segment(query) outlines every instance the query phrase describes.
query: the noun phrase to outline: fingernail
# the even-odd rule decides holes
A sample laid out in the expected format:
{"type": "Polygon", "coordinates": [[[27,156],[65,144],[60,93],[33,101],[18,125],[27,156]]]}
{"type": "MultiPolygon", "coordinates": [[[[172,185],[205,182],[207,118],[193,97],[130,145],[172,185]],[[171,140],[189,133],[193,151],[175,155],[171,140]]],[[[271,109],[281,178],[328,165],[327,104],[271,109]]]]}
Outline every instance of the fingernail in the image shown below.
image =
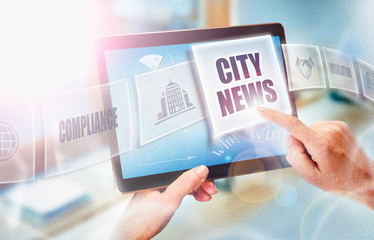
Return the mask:
{"type": "Polygon", "coordinates": [[[261,106],[257,106],[256,108],[258,112],[262,112],[266,111],[266,108],[265,108],[261,106]]]}
{"type": "Polygon", "coordinates": [[[286,139],[287,148],[288,147],[289,147],[293,145],[294,143],[294,138],[290,135],[288,135],[286,139]]]}
{"type": "Polygon", "coordinates": [[[212,182],[214,188],[216,192],[218,192],[217,188],[214,182],[212,182]]]}
{"type": "Polygon", "coordinates": [[[199,166],[195,168],[194,167],[194,171],[198,174],[201,179],[206,178],[208,174],[208,168],[206,166],[202,165],[200,166],[199,166]]]}

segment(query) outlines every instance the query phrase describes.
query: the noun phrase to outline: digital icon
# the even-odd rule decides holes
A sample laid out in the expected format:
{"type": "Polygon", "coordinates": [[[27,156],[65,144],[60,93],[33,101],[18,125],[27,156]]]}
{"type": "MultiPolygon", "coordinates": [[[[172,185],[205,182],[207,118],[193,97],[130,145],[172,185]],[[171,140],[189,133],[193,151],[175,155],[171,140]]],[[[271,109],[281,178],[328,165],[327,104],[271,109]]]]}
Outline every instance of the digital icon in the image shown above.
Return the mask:
{"type": "Polygon", "coordinates": [[[186,91],[180,88],[179,84],[172,82],[169,78],[169,82],[161,96],[161,112],[159,112],[157,116],[158,122],[157,120],[156,125],[164,121],[187,111],[196,108],[190,101],[188,95],[186,91]]]}
{"type": "Polygon", "coordinates": [[[322,63],[322,58],[320,52],[319,46],[296,44],[283,44],[282,47],[284,54],[284,58],[287,72],[288,80],[288,84],[290,91],[294,91],[298,90],[307,89],[324,88],[326,87],[324,67],[322,63]]]}
{"type": "Polygon", "coordinates": [[[359,72],[361,76],[361,80],[363,91],[364,96],[372,101],[374,101],[374,66],[373,66],[366,62],[360,59],[357,59],[358,66],[359,68],[359,72]]]}
{"type": "Polygon", "coordinates": [[[339,89],[352,92],[357,94],[359,93],[358,89],[358,85],[354,68],[353,61],[350,55],[339,51],[327,48],[323,48],[323,51],[325,59],[330,87],[331,88],[339,89]]]}
{"type": "Polygon", "coordinates": [[[367,86],[368,86],[373,89],[374,89],[374,73],[372,72],[367,72],[366,76],[367,86]]]}
{"type": "Polygon", "coordinates": [[[192,48],[207,109],[209,125],[211,127],[213,137],[216,138],[264,122],[264,119],[258,115],[255,106],[260,105],[278,110],[287,113],[291,112],[288,98],[284,75],[280,66],[273,41],[270,35],[264,36],[230,40],[212,43],[193,45],[192,48]]]}
{"type": "Polygon", "coordinates": [[[136,73],[139,74],[144,73],[150,71],[155,71],[159,69],[165,68],[175,64],[175,63],[174,59],[170,56],[169,55],[163,56],[154,54],[150,54],[142,57],[138,62],[136,68],[136,73]]]}
{"type": "Polygon", "coordinates": [[[315,65],[311,57],[308,58],[310,59],[301,59],[300,61],[299,57],[297,57],[296,64],[299,70],[302,74],[307,80],[311,77],[312,73],[312,70],[315,65]]]}
{"type": "Polygon", "coordinates": [[[188,61],[181,63],[175,64],[171,66],[153,71],[149,71],[145,73],[135,76],[136,90],[137,92],[140,123],[140,144],[145,145],[179,130],[204,119],[204,112],[199,99],[199,92],[194,73],[194,61],[188,61]]]}
{"type": "Polygon", "coordinates": [[[19,143],[18,136],[14,128],[9,124],[5,122],[0,121],[0,161],[4,161],[10,159],[17,151],[19,143]]]}
{"type": "Polygon", "coordinates": [[[153,55],[147,55],[141,58],[139,61],[141,63],[145,66],[152,70],[156,70],[162,61],[163,57],[159,55],[155,55],[151,54],[153,55]]]}

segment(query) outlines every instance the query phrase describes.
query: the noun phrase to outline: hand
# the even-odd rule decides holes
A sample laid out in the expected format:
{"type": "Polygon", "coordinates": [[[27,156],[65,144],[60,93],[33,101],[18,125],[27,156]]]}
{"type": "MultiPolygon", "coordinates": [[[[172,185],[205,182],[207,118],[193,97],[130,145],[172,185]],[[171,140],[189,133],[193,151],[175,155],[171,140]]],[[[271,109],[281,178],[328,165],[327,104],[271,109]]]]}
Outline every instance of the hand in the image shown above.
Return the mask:
{"type": "Polygon", "coordinates": [[[207,167],[202,165],[203,166],[196,167],[184,173],[163,191],[157,190],[148,190],[135,193],[127,206],[110,239],[149,239],[155,236],[164,229],[180,205],[184,197],[189,194],[193,195],[197,201],[208,201],[213,197],[210,197],[218,192],[213,181],[206,181],[209,171],[207,167]]]}
{"type": "Polygon", "coordinates": [[[374,209],[374,162],[372,162],[364,151],[347,125],[343,122],[339,121],[314,123],[309,128],[305,125],[297,118],[274,110],[258,107],[258,111],[262,117],[275,123],[280,126],[285,128],[291,135],[287,137],[287,161],[299,172],[302,177],[310,183],[326,191],[352,194],[360,200],[374,209]]]}

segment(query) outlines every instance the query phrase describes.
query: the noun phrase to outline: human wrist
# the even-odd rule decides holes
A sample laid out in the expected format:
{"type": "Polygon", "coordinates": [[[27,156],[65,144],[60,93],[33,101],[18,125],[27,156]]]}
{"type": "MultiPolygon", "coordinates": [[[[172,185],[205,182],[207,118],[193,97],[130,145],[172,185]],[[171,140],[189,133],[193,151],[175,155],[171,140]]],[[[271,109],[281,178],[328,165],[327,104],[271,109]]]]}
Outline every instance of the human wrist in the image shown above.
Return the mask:
{"type": "Polygon", "coordinates": [[[357,196],[361,202],[368,206],[369,207],[373,210],[374,210],[374,187],[373,187],[363,190],[357,194],[357,196]]]}
{"type": "Polygon", "coordinates": [[[365,178],[365,182],[363,183],[361,188],[356,192],[357,196],[359,197],[361,201],[372,209],[374,210],[374,162],[372,161],[368,158],[368,163],[369,163],[366,170],[367,170],[365,178]]]}

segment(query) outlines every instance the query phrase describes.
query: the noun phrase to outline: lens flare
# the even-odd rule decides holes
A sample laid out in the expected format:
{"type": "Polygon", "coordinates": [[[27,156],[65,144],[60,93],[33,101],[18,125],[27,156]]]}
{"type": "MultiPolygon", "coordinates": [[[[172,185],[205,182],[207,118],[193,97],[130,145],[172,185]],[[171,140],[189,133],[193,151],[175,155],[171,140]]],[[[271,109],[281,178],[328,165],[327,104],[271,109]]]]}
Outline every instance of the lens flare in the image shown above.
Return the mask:
{"type": "MultiPolygon", "coordinates": [[[[232,177],[229,178],[229,182],[232,192],[240,199],[245,202],[256,204],[266,202],[273,198],[275,194],[281,186],[283,181],[283,170],[281,169],[276,170],[272,171],[265,171],[266,169],[264,165],[261,161],[254,161],[251,167],[253,169],[252,174],[242,176],[232,177]]],[[[245,160],[249,158],[246,156],[253,156],[253,151],[256,151],[256,154],[261,155],[272,155],[265,150],[257,149],[250,149],[238,155],[234,160],[230,167],[229,172],[229,176],[239,175],[245,165],[241,160],[245,160]]],[[[279,169],[281,165],[276,157],[272,157],[271,161],[275,163],[279,169]]]]}
{"type": "Polygon", "coordinates": [[[340,239],[374,239],[374,213],[362,204],[355,201],[332,194],[324,193],[311,202],[304,213],[301,224],[301,239],[308,240],[327,239],[331,240],[340,239]]]}
{"type": "Polygon", "coordinates": [[[19,0],[13,1],[2,1],[0,4],[0,29],[2,29],[2,43],[0,46],[0,65],[2,66],[0,71],[1,87],[0,91],[8,92],[21,93],[21,95],[36,95],[51,91],[58,91],[61,87],[76,86],[79,78],[81,83],[87,71],[87,66],[90,46],[93,53],[93,38],[90,31],[89,21],[90,6],[87,1],[57,1],[37,0],[33,1],[19,0]]]}

